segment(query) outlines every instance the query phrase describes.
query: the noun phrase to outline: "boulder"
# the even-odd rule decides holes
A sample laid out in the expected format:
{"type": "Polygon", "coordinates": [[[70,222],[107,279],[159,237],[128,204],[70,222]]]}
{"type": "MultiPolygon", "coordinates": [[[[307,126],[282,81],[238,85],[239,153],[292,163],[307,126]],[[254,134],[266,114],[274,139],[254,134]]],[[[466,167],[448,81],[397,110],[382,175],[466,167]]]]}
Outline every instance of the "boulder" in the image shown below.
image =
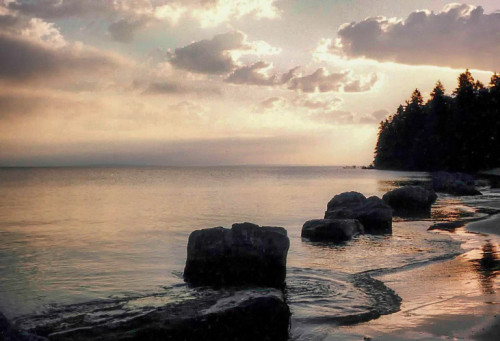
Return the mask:
{"type": "Polygon", "coordinates": [[[323,241],[342,242],[350,240],[354,236],[364,232],[363,227],[359,221],[354,219],[317,219],[305,222],[302,228],[301,237],[310,239],[312,241],[323,241]]]}
{"type": "Polygon", "coordinates": [[[365,233],[380,234],[392,232],[392,208],[381,199],[375,196],[367,198],[362,194],[357,192],[347,192],[334,196],[327,205],[327,209],[324,219],[357,219],[363,225],[365,233]]]}
{"type": "Polygon", "coordinates": [[[405,216],[430,212],[431,205],[436,201],[437,197],[434,191],[430,190],[430,191],[421,186],[404,186],[388,192],[382,198],[387,204],[393,208],[396,215],[405,216]]]}
{"type": "Polygon", "coordinates": [[[0,340],[3,341],[47,341],[47,339],[33,334],[20,331],[16,327],[12,325],[10,321],[0,311],[0,340]]]}
{"type": "Polygon", "coordinates": [[[116,316],[107,314],[106,310],[92,310],[64,316],[55,323],[37,326],[34,330],[52,340],[68,341],[113,340],[182,340],[187,341],[210,340],[239,340],[243,341],[266,340],[288,340],[290,313],[289,308],[285,301],[282,291],[277,289],[250,289],[229,292],[221,290],[204,292],[199,298],[189,299],[180,303],[173,303],[160,307],[147,309],[136,314],[131,312],[116,316]],[[90,317],[98,314],[102,317],[99,321],[90,317]]]}
{"type": "Polygon", "coordinates": [[[491,178],[490,183],[491,188],[494,189],[500,188],[500,177],[494,177],[496,178],[491,178]]]}
{"type": "Polygon", "coordinates": [[[184,280],[194,286],[204,285],[223,286],[253,285],[267,287],[283,287],[286,275],[286,260],[289,247],[289,241],[286,230],[280,227],[259,226],[251,223],[244,223],[240,224],[233,224],[231,229],[218,227],[194,231],[189,237],[187,249],[187,258],[184,273],[184,280]]]}
{"type": "Polygon", "coordinates": [[[447,193],[458,196],[466,196],[481,195],[481,192],[474,188],[475,182],[474,178],[470,175],[463,173],[451,173],[439,171],[432,174],[432,183],[433,189],[437,192],[442,192],[447,193]]]}

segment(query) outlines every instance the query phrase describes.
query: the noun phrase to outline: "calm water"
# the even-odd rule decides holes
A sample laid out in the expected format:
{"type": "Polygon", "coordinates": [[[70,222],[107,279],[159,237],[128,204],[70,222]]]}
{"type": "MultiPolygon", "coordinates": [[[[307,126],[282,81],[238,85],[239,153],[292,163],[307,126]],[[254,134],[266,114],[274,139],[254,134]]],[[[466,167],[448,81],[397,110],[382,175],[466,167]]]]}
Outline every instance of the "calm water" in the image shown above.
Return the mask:
{"type": "Polygon", "coordinates": [[[0,169],[0,310],[10,317],[41,312],[59,305],[124,298],[129,306],[161,304],[190,295],[182,280],[188,234],[193,230],[216,226],[229,226],[235,222],[249,221],[262,225],[282,226],[287,228],[291,243],[288,259],[287,292],[296,323],[311,323],[365,315],[375,309],[386,314],[397,308],[394,293],[374,282],[365,273],[379,269],[387,270],[407,267],[454,255],[460,252],[460,245],[447,235],[427,232],[428,222],[396,222],[391,236],[361,236],[345,244],[336,246],[306,242],[300,239],[300,228],[306,220],[323,217],[327,202],[336,194],[350,190],[380,196],[397,185],[399,181],[422,180],[426,174],[325,167],[218,167],[214,168],[70,168],[0,169]]]}

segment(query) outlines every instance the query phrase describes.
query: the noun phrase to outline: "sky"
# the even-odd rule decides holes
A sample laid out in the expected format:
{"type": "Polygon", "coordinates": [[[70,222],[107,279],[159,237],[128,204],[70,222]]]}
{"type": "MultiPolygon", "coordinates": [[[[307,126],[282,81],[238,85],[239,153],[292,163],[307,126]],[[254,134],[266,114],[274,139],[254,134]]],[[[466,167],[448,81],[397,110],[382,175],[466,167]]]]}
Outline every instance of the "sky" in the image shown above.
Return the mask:
{"type": "Polygon", "coordinates": [[[493,72],[500,70],[500,2],[496,0],[469,1],[465,3],[435,0],[55,0],[0,0],[0,166],[140,165],[199,166],[226,165],[367,165],[372,162],[379,122],[395,112],[417,87],[426,99],[439,79],[449,94],[454,90],[459,73],[469,68],[475,78],[487,84],[493,72]]]}

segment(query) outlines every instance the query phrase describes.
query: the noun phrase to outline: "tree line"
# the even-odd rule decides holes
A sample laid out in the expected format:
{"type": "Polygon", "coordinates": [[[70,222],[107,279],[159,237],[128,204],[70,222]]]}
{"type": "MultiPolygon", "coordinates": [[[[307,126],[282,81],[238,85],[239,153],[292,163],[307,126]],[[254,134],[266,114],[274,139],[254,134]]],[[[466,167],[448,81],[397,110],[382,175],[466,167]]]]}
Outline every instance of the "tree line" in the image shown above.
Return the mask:
{"type": "Polygon", "coordinates": [[[429,100],[425,103],[419,90],[415,89],[404,105],[400,105],[396,113],[380,123],[377,143],[375,150],[374,167],[380,169],[393,169],[427,171],[444,170],[474,172],[480,170],[500,167],[500,75],[496,73],[492,75],[488,87],[479,81],[475,81],[470,72],[467,70],[458,76],[458,85],[451,95],[447,95],[441,81],[436,83],[429,100]]]}

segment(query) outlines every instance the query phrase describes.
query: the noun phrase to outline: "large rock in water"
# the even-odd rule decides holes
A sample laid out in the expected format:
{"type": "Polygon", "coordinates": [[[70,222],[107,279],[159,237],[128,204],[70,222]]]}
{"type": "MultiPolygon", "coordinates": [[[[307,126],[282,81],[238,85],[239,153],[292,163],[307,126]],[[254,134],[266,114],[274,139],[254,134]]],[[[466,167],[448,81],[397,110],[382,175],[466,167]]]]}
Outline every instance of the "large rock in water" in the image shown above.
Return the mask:
{"type": "Polygon", "coordinates": [[[365,233],[379,234],[392,232],[392,208],[381,199],[375,196],[367,198],[362,194],[357,192],[345,192],[333,197],[328,204],[324,219],[358,219],[363,226],[365,233]]]}
{"type": "Polygon", "coordinates": [[[437,192],[442,192],[447,193],[458,196],[468,196],[481,195],[481,192],[474,188],[475,182],[474,178],[470,175],[463,173],[451,173],[440,171],[432,174],[432,183],[433,189],[437,192]]]}
{"type": "Polygon", "coordinates": [[[107,310],[98,310],[92,309],[86,313],[80,311],[76,314],[70,314],[46,325],[38,325],[31,331],[47,337],[51,340],[70,341],[88,341],[92,340],[111,341],[117,340],[128,341],[152,340],[191,341],[207,340],[212,341],[230,341],[234,340],[247,341],[261,340],[270,341],[284,341],[288,339],[290,312],[281,290],[261,288],[229,292],[225,291],[208,291],[195,299],[189,299],[180,303],[173,303],[157,308],[151,308],[135,313],[131,312],[116,316],[109,314],[107,310]],[[102,318],[95,319],[96,314],[102,318]]]}
{"type": "Polygon", "coordinates": [[[233,224],[231,229],[226,229],[222,227],[218,227],[194,231],[189,237],[187,249],[187,258],[184,273],[184,280],[193,285],[212,285],[216,286],[233,285],[251,285],[275,287],[283,287],[286,275],[286,260],[289,247],[289,241],[286,230],[280,227],[262,227],[249,223],[233,224]]]}
{"type": "Polygon", "coordinates": [[[431,205],[436,201],[437,197],[434,191],[430,191],[421,186],[404,186],[388,192],[382,198],[387,204],[393,208],[396,215],[405,215],[403,216],[430,212],[431,205]]]}
{"type": "Polygon", "coordinates": [[[349,240],[356,235],[364,232],[363,227],[359,221],[354,219],[317,219],[308,221],[303,225],[301,235],[302,237],[310,239],[312,241],[324,241],[341,242],[349,240]]]}

